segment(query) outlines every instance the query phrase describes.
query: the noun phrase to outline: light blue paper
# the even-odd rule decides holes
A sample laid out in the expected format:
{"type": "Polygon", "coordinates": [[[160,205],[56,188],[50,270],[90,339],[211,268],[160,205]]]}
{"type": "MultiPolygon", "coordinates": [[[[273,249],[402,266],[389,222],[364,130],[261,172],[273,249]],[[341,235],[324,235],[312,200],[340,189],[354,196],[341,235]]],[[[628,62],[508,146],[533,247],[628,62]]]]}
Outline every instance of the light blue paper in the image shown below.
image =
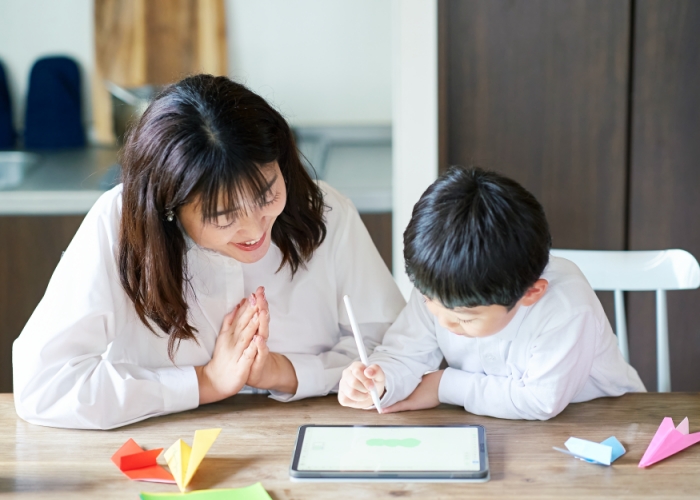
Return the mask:
{"type": "Polygon", "coordinates": [[[611,460],[611,464],[613,462],[626,453],[624,446],[618,441],[616,437],[612,436],[601,442],[601,445],[606,445],[612,448],[611,460]]]}
{"type": "Polygon", "coordinates": [[[554,447],[555,450],[571,455],[584,461],[595,464],[608,466],[626,452],[625,448],[622,445],[615,437],[611,437],[599,443],[572,437],[566,441],[565,445],[569,451],[554,447]]]}

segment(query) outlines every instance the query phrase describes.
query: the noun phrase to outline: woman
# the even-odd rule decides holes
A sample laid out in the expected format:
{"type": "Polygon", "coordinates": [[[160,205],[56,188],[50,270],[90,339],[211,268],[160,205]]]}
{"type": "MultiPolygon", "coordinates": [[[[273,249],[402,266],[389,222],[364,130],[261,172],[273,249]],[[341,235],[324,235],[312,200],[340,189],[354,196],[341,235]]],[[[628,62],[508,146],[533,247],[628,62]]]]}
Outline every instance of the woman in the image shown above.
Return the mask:
{"type": "Polygon", "coordinates": [[[289,125],[262,98],[226,78],[199,74],[171,86],[155,99],[131,133],[122,152],[123,184],[104,194],[91,209],[57,267],[45,295],[13,347],[14,391],[17,412],[24,420],[47,426],[109,429],[157,415],[181,411],[234,395],[246,386],[268,391],[282,402],[336,391],[342,369],[358,356],[341,296],[351,294],[368,348],[376,346],[405,303],[351,203],[327,185],[313,182],[302,166],[289,125]]]}

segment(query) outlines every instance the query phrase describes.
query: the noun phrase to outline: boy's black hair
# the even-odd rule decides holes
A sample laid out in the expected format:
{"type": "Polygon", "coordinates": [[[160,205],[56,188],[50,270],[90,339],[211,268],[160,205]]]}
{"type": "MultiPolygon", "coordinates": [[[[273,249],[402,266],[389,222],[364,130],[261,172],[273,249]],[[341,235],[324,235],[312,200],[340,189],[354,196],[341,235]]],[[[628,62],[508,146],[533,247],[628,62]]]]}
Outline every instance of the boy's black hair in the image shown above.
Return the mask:
{"type": "Polygon", "coordinates": [[[549,260],[551,237],[543,208],[533,195],[516,182],[499,174],[474,167],[454,166],[438,178],[423,194],[414,208],[411,219],[404,234],[404,253],[407,274],[420,292],[450,308],[498,304],[511,308],[540,277],[549,260]]]}

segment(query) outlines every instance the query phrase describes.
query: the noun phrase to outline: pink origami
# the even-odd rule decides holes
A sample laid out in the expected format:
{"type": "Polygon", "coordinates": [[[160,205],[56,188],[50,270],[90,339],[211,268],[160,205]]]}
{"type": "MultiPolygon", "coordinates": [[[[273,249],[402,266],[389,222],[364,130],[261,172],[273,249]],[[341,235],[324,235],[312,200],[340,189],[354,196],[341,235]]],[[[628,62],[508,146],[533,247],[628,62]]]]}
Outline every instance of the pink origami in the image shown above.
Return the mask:
{"type": "Polygon", "coordinates": [[[642,468],[649,466],[683,450],[692,445],[700,442],[700,431],[689,435],[689,422],[687,416],[675,429],[672,418],[666,417],[662,422],[647,449],[638,466],[642,468]]]}

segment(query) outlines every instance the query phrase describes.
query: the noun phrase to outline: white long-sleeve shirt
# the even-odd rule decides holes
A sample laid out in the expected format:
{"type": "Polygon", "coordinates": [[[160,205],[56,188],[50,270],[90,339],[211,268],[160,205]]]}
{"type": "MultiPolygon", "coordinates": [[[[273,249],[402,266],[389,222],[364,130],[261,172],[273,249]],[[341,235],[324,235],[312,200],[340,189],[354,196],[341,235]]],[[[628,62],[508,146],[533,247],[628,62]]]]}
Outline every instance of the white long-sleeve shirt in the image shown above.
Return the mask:
{"type": "Polygon", "coordinates": [[[548,419],[558,414],[571,402],[581,402],[604,396],[618,396],[628,392],[644,392],[645,388],[637,373],[623,358],[617,346],[616,338],[597,297],[576,265],[562,258],[552,257],[541,278],[548,280],[548,289],[542,298],[532,306],[520,308],[506,327],[494,335],[481,338],[470,338],[454,334],[439,325],[436,318],[429,312],[420,293],[414,290],[407,306],[368,360],[380,365],[386,374],[386,392],[381,401],[384,407],[407,398],[417,386],[426,372],[436,370],[444,357],[448,366],[441,378],[438,395],[440,402],[462,406],[471,413],[511,419],[548,419]]]}
{"type": "Polygon", "coordinates": [[[74,428],[113,428],[158,415],[196,408],[199,400],[198,383],[194,367],[209,362],[225,314],[260,285],[265,287],[271,315],[268,349],[288,356],[296,372],[299,384],[296,394],[271,393],[273,398],[285,401],[326,394],[337,389],[342,370],[358,356],[341,296],[352,295],[369,350],[376,346],[405,303],[352,203],[326,184],[320,182],[326,206],[327,236],[305,267],[300,267],[292,280],[288,266],[277,272],[282,254],[274,244],[262,261],[248,265],[190,243],[186,257],[194,295],[188,295],[190,322],[197,330],[198,342],[182,342],[172,363],[167,355],[167,334],[155,335],[142,324],[120,283],[116,259],[121,209],[121,185],[104,194],[90,210],[54,272],[45,295],[13,346],[14,395],[17,414],[29,422],[50,426],[74,428]]]}

